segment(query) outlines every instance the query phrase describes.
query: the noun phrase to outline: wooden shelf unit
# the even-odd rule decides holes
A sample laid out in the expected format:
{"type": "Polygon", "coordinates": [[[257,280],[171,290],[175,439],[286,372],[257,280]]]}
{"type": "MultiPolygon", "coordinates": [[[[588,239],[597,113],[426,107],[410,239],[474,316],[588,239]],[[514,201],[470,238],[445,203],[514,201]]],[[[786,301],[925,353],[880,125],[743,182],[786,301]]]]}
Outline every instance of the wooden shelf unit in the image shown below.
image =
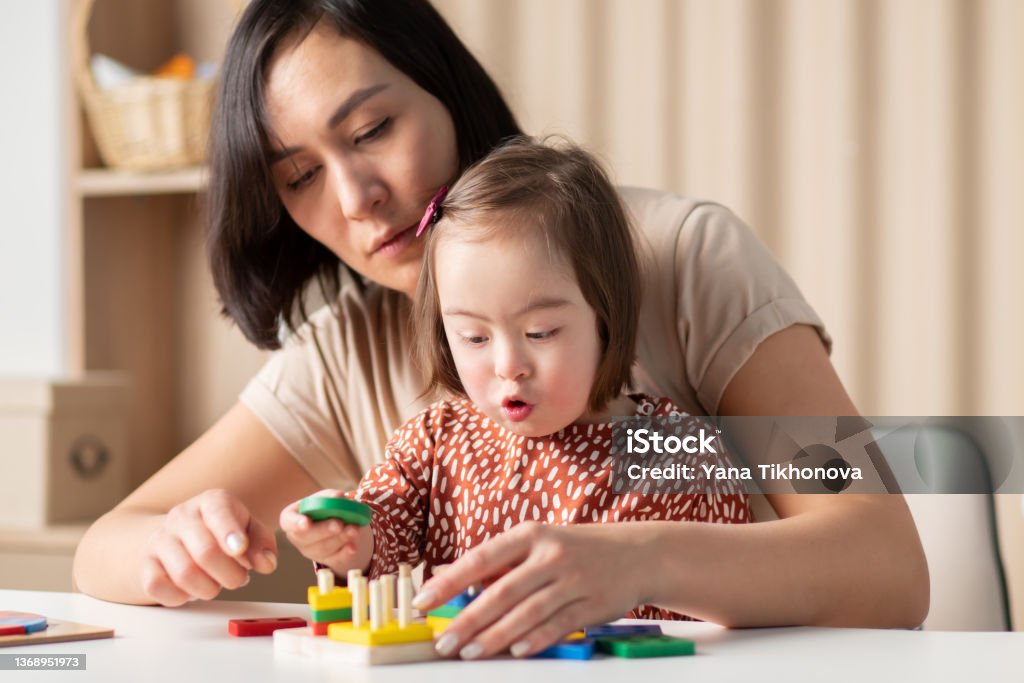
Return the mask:
{"type": "Polygon", "coordinates": [[[0,528],[0,587],[6,589],[60,591],[71,591],[73,587],[71,577],[74,552],[87,527],[86,523],[78,525],[57,525],[31,530],[8,528],[0,528]]]}
{"type": "MultiPolygon", "coordinates": [[[[240,333],[221,318],[203,249],[202,208],[206,169],[200,166],[142,174],[103,168],[74,84],[76,69],[74,50],[65,49],[62,131],[54,131],[64,142],[66,176],[60,181],[66,189],[63,257],[65,376],[40,381],[77,383],[99,371],[117,370],[130,399],[125,415],[127,494],[201,434],[235,402],[239,391],[265,360],[265,355],[246,342],[240,333]]],[[[180,51],[198,60],[220,62],[224,45],[242,0],[94,0],[88,28],[89,47],[146,73],[180,51]]],[[[75,550],[89,522],[35,528],[0,527],[0,586],[7,589],[71,591],[71,568],[75,550]]],[[[67,44],[71,45],[72,18],[90,0],[63,0],[59,4],[67,44]]],[[[88,496],[71,484],[58,495],[88,496]]],[[[292,563],[308,575],[308,561],[292,563]]]]}
{"type": "MultiPolygon", "coordinates": [[[[68,148],[67,306],[68,372],[74,374],[100,370],[119,370],[128,374],[132,402],[128,434],[130,458],[129,483],[133,489],[196,438],[235,402],[238,392],[266,357],[247,343],[239,332],[220,317],[217,298],[206,266],[202,223],[206,168],[199,166],[144,173],[105,168],[100,158],[74,84],[74,56],[69,49],[67,130],[68,148]]],[[[198,61],[221,62],[224,45],[243,2],[239,0],[94,0],[88,24],[88,44],[92,53],[103,53],[141,72],[150,71],[182,51],[198,61]]],[[[76,10],[87,0],[68,0],[66,20],[69,27],[76,10]]]]}
{"type": "Polygon", "coordinates": [[[196,194],[206,189],[206,167],[188,167],[153,173],[144,173],[98,168],[81,169],[77,177],[77,189],[83,197],[119,196],[172,194],[196,194]]]}

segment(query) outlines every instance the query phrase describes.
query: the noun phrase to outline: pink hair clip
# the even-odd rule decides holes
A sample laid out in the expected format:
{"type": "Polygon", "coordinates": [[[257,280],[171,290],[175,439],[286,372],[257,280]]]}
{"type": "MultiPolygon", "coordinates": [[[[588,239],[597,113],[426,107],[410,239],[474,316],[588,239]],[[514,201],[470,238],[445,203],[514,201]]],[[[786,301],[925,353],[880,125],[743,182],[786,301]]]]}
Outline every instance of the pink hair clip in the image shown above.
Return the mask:
{"type": "Polygon", "coordinates": [[[441,209],[440,205],[445,198],[448,192],[448,186],[444,185],[438,191],[431,200],[419,224],[415,236],[419,237],[429,225],[436,223],[441,217],[441,209]]]}

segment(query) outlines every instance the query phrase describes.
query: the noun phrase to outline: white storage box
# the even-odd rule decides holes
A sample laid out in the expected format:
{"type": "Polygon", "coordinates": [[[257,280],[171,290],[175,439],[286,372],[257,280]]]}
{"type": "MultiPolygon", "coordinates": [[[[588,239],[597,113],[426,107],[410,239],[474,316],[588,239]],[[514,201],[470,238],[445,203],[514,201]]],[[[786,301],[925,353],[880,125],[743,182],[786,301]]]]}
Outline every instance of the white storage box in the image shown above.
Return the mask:
{"type": "Polygon", "coordinates": [[[50,524],[92,520],[112,508],[127,494],[127,446],[125,416],[127,401],[127,383],[123,374],[103,373],[72,380],[0,378],[0,527],[42,527],[50,524]]]}

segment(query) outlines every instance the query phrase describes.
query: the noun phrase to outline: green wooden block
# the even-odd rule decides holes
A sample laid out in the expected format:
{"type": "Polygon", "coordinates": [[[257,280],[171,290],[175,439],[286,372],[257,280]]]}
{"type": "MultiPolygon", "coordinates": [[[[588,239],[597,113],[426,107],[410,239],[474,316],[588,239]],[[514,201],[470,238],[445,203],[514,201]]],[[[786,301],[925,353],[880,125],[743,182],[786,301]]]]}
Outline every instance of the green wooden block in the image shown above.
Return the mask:
{"type": "Polygon", "coordinates": [[[662,635],[663,636],[640,636],[597,638],[597,649],[601,652],[624,658],[642,658],[695,655],[695,643],[691,640],[662,635]]]}
{"type": "Polygon", "coordinates": [[[337,518],[348,524],[359,526],[365,526],[370,523],[372,509],[363,503],[343,498],[311,496],[303,499],[299,506],[299,513],[307,516],[314,521],[321,521],[332,518],[337,518]]]}
{"type": "Polygon", "coordinates": [[[351,617],[352,611],[350,607],[330,610],[311,610],[311,618],[313,622],[323,623],[324,622],[347,621],[351,621],[351,617]]]}
{"type": "Polygon", "coordinates": [[[449,618],[453,618],[461,612],[462,608],[446,604],[428,611],[427,614],[430,616],[449,618]]]}

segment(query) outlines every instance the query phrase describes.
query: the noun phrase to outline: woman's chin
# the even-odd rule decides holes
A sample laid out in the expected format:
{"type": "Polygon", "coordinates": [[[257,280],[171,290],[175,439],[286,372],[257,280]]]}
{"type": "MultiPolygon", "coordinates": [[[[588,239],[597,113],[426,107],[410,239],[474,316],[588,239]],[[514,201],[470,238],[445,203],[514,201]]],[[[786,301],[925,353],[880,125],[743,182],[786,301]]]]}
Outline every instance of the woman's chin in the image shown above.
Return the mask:
{"type": "Polygon", "coordinates": [[[377,282],[383,286],[401,293],[414,300],[421,267],[421,261],[418,257],[414,261],[398,264],[389,272],[383,275],[377,282]]]}

